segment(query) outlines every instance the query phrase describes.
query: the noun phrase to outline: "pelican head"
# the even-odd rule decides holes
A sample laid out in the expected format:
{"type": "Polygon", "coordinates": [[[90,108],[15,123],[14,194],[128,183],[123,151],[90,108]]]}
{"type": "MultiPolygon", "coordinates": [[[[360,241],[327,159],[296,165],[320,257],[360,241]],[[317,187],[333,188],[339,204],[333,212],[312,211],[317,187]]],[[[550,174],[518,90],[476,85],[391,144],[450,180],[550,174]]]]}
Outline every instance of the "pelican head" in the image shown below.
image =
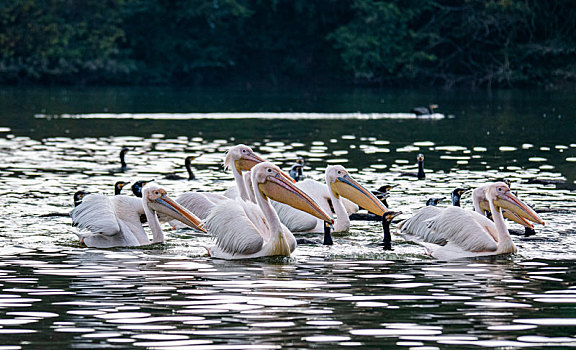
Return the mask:
{"type": "Polygon", "coordinates": [[[252,169],[252,179],[253,185],[257,188],[264,198],[269,198],[275,201],[283,203],[308,213],[328,223],[333,224],[333,221],[328,214],[323,211],[314,200],[301,190],[294,185],[292,180],[288,178],[280,168],[269,162],[265,162],[255,165],[252,169]]]}
{"type": "Polygon", "coordinates": [[[235,168],[240,175],[243,171],[247,171],[251,170],[253,166],[259,163],[264,162],[264,159],[255,154],[252,149],[248,146],[241,144],[231,148],[227,153],[224,164],[225,169],[230,169],[235,168]]]}
{"type": "Polygon", "coordinates": [[[484,189],[486,199],[494,203],[495,206],[515,214],[520,217],[530,221],[544,225],[545,224],[541,217],[531,208],[516,197],[511,191],[508,185],[503,182],[496,182],[489,185],[484,189]]]}
{"type": "Polygon", "coordinates": [[[371,192],[365,188],[352,178],[344,167],[340,165],[336,165],[330,166],[326,169],[326,182],[330,187],[337,199],[341,196],[350,200],[365,209],[377,215],[381,215],[388,210],[384,204],[371,192]]]}
{"type": "Polygon", "coordinates": [[[143,199],[146,205],[152,210],[169,216],[182,222],[191,227],[204,232],[207,232],[202,226],[200,219],[176,202],[167,196],[166,190],[157,184],[146,184],[142,190],[143,199]]]}

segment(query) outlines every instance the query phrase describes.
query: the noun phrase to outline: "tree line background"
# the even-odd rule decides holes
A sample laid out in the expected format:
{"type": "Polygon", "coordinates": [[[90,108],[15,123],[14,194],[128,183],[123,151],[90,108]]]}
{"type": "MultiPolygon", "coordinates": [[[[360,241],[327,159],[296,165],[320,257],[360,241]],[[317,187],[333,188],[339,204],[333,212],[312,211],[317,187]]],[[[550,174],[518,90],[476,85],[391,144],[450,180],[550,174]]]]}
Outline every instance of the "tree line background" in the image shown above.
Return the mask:
{"type": "Polygon", "coordinates": [[[270,85],[301,84],[364,84],[416,86],[559,86],[576,81],[576,1],[571,0],[288,0],[1,0],[0,5],[0,84],[38,83],[99,85],[103,84],[180,85],[259,84],[270,85]]]}

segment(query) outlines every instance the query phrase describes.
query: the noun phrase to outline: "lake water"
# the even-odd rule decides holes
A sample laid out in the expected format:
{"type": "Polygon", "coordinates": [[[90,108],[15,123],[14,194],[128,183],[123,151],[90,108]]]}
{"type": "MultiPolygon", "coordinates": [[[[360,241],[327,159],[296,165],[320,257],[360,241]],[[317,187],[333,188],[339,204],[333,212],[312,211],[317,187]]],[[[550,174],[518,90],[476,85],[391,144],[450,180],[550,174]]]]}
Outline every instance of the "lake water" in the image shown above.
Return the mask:
{"type": "MultiPolygon", "coordinates": [[[[499,348],[563,348],[576,346],[576,222],[576,191],[528,182],[532,179],[563,180],[572,185],[576,179],[576,93],[570,92],[525,91],[475,92],[361,90],[293,91],[250,91],[143,88],[86,89],[0,88],[0,243],[0,349],[125,348],[177,349],[374,348],[426,349],[499,348]],[[211,238],[185,230],[166,230],[166,243],[138,248],[92,249],[80,246],[67,217],[42,215],[71,211],[73,193],[78,189],[111,194],[116,180],[156,179],[174,197],[186,190],[222,191],[232,184],[232,176],[222,169],[223,153],[238,142],[250,145],[257,153],[287,170],[299,155],[306,159],[305,175],[321,181],[326,164],[342,164],[364,185],[373,189],[385,184],[398,184],[388,201],[391,209],[404,211],[400,219],[407,218],[430,197],[448,196],[452,189],[462,185],[475,186],[506,177],[520,198],[540,211],[547,226],[537,226],[533,237],[513,236],[519,252],[515,255],[441,262],[428,258],[423,248],[394,235],[398,225],[392,224],[394,251],[385,251],[376,244],[383,238],[379,223],[354,221],[348,235],[335,237],[335,246],[299,246],[292,257],[234,261],[210,259],[202,246],[210,244],[211,238]],[[195,181],[163,181],[164,173],[184,173],[183,158],[194,154],[195,181]],[[417,119],[406,113],[412,106],[438,103],[438,118],[417,119]],[[426,180],[420,181],[399,175],[414,169],[418,152],[425,155],[426,180]],[[124,145],[135,148],[127,154],[128,170],[119,173],[118,152],[124,145]]],[[[470,196],[463,197],[463,206],[471,207],[470,196]]]]}

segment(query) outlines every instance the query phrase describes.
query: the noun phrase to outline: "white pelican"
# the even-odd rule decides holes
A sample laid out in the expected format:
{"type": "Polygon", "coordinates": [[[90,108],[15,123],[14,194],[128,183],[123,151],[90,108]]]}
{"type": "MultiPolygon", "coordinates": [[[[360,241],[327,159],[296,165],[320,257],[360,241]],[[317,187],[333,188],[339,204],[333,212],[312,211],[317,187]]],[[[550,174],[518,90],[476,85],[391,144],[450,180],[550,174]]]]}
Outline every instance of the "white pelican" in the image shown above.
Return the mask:
{"type": "Polygon", "coordinates": [[[70,214],[73,220],[73,225],[78,227],[80,231],[76,233],[82,243],[89,247],[103,248],[145,245],[164,241],[164,236],[156,213],[159,212],[179,220],[188,225],[202,231],[206,232],[197,217],[168,197],[166,191],[160,186],[153,184],[148,184],[142,189],[143,199],[121,195],[110,197],[99,194],[89,194],[83,197],[82,202],[70,214]],[[145,214],[153,236],[152,242],[148,237],[140,220],[140,214],[145,214]]]}
{"type": "MultiPolygon", "coordinates": [[[[336,215],[336,219],[334,225],[334,232],[345,232],[349,230],[350,224],[349,215],[357,211],[359,206],[377,215],[381,216],[387,209],[381,201],[377,199],[375,195],[361,185],[349,175],[348,171],[341,165],[327,166],[325,173],[326,185],[316,181],[308,179],[298,183],[298,187],[310,195],[320,206],[325,212],[332,213],[331,205],[336,215]]],[[[282,222],[293,232],[323,232],[324,228],[324,222],[314,217],[285,205],[274,203],[274,206],[282,222]]]]}
{"type": "MultiPolygon", "coordinates": [[[[245,179],[250,177],[250,169],[256,164],[263,162],[264,160],[255,154],[250,147],[243,145],[237,145],[228,151],[225,161],[225,168],[232,171],[237,186],[229,188],[224,194],[205,192],[188,191],[175,198],[178,203],[202,219],[206,218],[211,210],[217,205],[232,199],[239,197],[243,200],[251,200],[255,202],[252,188],[250,182],[245,179]],[[243,174],[242,175],[242,171],[247,171],[243,174]]],[[[169,222],[175,227],[182,226],[175,220],[169,222]]]]}
{"type": "Polygon", "coordinates": [[[274,209],[270,204],[269,199],[284,203],[311,214],[321,220],[332,223],[332,219],[306,194],[294,185],[290,179],[276,166],[268,162],[264,162],[253,166],[252,171],[252,181],[255,191],[256,204],[249,201],[235,200],[227,201],[220,205],[215,206],[204,222],[207,230],[214,236],[216,245],[208,249],[211,257],[226,259],[237,259],[254,258],[266,256],[289,256],[296,247],[296,241],[292,233],[282,225],[274,209]]]}
{"type": "MultiPolygon", "coordinates": [[[[432,243],[422,243],[433,257],[445,260],[467,257],[503,254],[516,252],[516,248],[506,227],[502,213],[503,208],[523,218],[544,225],[544,222],[536,212],[517,198],[504,182],[496,182],[476,189],[477,194],[483,192],[493,214],[494,222],[477,212],[464,210],[458,207],[449,207],[444,209],[437,215],[425,220],[427,232],[423,234],[433,237],[442,235],[447,243],[443,246],[432,243]]],[[[410,229],[412,221],[423,220],[416,215],[400,224],[402,233],[415,234],[410,229]]]]}
{"type": "Polygon", "coordinates": [[[243,171],[250,171],[253,166],[264,161],[265,160],[254,153],[252,149],[248,146],[241,144],[231,148],[227,153],[224,163],[225,170],[231,170],[233,174],[236,183],[236,187],[232,187],[225,192],[225,196],[232,198],[240,197],[243,200],[250,200],[249,196],[243,176],[243,171]]]}

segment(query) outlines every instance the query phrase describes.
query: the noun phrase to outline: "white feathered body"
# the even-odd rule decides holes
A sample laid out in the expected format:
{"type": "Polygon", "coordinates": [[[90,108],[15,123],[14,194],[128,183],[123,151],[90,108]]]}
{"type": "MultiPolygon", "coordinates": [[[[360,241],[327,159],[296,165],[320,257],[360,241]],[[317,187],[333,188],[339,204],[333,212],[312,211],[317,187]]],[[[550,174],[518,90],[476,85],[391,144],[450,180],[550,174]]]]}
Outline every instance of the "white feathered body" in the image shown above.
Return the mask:
{"type": "Polygon", "coordinates": [[[207,231],[213,235],[216,245],[210,248],[209,252],[212,257],[227,259],[243,259],[277,255],[288,256],[296,249],[296,240],[293,234],[283,225],[281,226],[283,241],[280,245],[274,245],[268,244],[279,234],[273,231],[275,227],[266,216],[259,206],[249,201],[229,200],[214,207],[204,222],[207,231]]]}
{"type": "Polygon", "coordinates": [[[84,197],[83,202],[79,205],[70,213],[74,224],[81,230],[75,233],[87,246],[105,248],[123,246],[134,246],[150,244],[150,241],[140,222],[140,215],[144,214],[142,200],[138,198],[121,195],[110,197],[99,194],[90,194],[84,197]]]}

